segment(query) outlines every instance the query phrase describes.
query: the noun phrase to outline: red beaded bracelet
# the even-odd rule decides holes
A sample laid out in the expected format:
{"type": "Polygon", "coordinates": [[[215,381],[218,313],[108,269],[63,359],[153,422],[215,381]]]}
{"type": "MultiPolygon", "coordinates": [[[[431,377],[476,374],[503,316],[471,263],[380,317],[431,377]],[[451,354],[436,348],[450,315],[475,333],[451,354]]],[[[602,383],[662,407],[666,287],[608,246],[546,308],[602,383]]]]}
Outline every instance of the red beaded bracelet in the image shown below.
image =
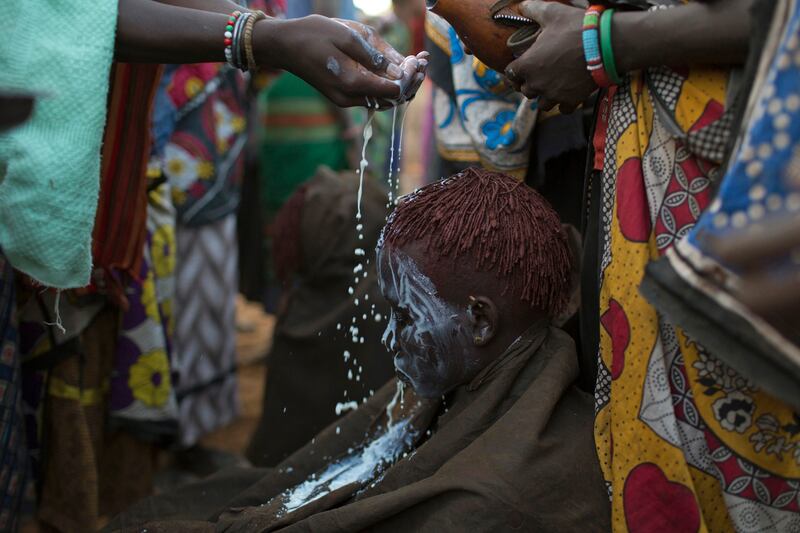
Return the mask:
{"type": "Polygon", "coordinates": [[[241,12],[237,10],[230,14],[224,33],[224,51],[227,62],[235,67],[233,53],[233,43],[234,29],[236,25],[237,19],[241,16],[241,12]]]}

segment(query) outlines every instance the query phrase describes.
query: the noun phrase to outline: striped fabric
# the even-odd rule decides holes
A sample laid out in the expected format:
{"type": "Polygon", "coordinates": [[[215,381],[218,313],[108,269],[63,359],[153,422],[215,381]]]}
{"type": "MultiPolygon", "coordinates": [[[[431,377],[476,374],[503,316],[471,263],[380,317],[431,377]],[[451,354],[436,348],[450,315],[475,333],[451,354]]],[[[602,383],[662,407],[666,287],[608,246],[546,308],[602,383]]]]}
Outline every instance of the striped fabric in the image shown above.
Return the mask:
{"type": "Polygon", "coordinates": [[[347,145],[342,139],[343,126],[339,116],[325,97],[301,79],[289,73],[285,73],[275,80],[271,86],[259,95],[259,112],[260,120],[258,136],[261,142],[259,152],[262,204],[266,209],[267,220],[271,219],[298,185],[312,177],[320,165],[326,165],[336,172],[347,167],[347,145]]]}
{"type": "Polygon", "coordinates": [[[102,150],[100,196],[93,237],[94,288],[106,291],[116,303],[127,303],[117,274],[122,273],[135,278],[140,268],[146,229],[146,172],[150,149],[150,113],[161,72],[160,65],[117,64],[112,68],[107,121],[102,150]]]}

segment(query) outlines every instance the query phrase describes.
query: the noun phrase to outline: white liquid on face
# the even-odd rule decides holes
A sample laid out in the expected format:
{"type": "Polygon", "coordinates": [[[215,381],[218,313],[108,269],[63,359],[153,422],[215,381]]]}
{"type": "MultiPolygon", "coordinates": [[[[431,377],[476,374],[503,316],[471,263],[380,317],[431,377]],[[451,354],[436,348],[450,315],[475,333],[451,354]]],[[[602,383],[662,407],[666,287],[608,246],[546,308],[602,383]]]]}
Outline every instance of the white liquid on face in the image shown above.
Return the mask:
{"type": "MultiPolygon", "coordinates": [[[[464,333],[458,325],[454,333],[454,319],[459,314],[454,307],[439,296],[433,282],[420,271],[413,259],[400,251],[396,250],[385,258],[389,279],[379,276],[380,290],[385,294],[393,295],[399,308],[406,310],[413,322],[401,327],[395,314],[390,317],[382,340],[389,352],[395,355],[396,368],[407,376],[418,393],[429,393],[428,388],[433,384],[448,383],[451,371],[447,355],[452,352],[454,339],[464,333]],[[402,361],[399,357],[402,349],[410,349],[413,353],[404,352],[402,361]]],[[[385,249],[380,254],[390,254],[385,249]]]]}

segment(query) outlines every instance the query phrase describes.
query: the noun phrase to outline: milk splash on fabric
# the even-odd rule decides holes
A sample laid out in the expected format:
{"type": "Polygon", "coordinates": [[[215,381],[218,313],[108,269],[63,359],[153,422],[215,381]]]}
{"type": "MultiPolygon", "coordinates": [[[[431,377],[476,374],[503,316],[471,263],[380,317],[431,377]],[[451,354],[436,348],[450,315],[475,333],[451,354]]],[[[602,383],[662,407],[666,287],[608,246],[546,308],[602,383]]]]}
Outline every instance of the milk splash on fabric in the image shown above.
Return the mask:
{"type": "Polygon", "coordinates": [[[284,512],[291,512],[320,498],[352,483],[365,484],[377,477],[412,447],[418,433],[411,428],[409,419],[394,421],[392,417],[394,408],[403,396],[403,386],[398,382],[398,388],[392,401],[387,408],[388,423],[385,432],[341,459],[330,464],[323,472],[308,479],[304,482],[283,493],[284,502],[283,506],[284,512]]]}

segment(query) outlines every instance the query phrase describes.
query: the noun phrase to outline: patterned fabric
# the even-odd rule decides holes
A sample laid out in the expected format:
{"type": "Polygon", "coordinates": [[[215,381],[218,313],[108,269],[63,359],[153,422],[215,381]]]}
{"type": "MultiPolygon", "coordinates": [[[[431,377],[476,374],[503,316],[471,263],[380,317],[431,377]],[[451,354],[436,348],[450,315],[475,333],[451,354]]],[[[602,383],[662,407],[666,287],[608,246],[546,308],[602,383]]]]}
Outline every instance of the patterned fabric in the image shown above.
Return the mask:
{"type": "Polygon", "coordinates": [[[163,172],[172,186],[173,199],[180,223],[195,226],[217,221],[235,211],[238,206],[243,162],[242,154],[247,139],[245,113],[243,106],[244,82],[240,72],[225,65],[215,64],[180,65],[172,73],[171,83],[166,87],[169,102],[174,108],[175,128],[163,151],[163,172]]]}
{"type": "Polygon", "coordinates": [[[27,448],[22,400],[22,381],[20,359],[17,345],[18,339],[13,269],[0,252],[0,496],[0,531],[17,531],[22,512],[32,505],[34,497],[30,461],[27,448]]]}
{"type": "Polygon", "coordinates": [[[180,443],[187,446],[194,444],[204,434],[227,424],[236,417],[238,410],[237,384],[235,370],[235,298],[237,290],[236,216],[231,215],[215,223],[195,228],[181,225],[177,229],[177,247],[179,260],[176,273],[175,305],[177,309],[174,342],[174,370],[179,377],[176,386],[179,403],[180,443]]]}
{"type": "MultiPolygon", "coordinates": [[[[159,312],[162,326],[151,331],[159,341],[145,353],[130,361],[129,387],[136,383],[140,396],[139,405],[150,403],[147,410],[140,412],[142,418],[149,419],[147,428],[169,431],[175,411],[168,374],[172,373],[177,405],[178,443],[189,447],[206,433],[227,424],[236,416],[238,407],[235,374],[235,327],[234,304],[237,287],[237,252],[236,219],[247,134],[244,103],[244,80],[239,72],[220,64],[175,65],[167,70],[171,79],[160,98],[162,115],[156,124],[159,138],[170,137],[160,154],[157,150],[152,165],[154,172],[160,168],[167,180],[177,214],[176,231],[177,255],[175,260],[174,317],[170,319],[169,298],[170,282],[165,278],[157,287],[158,299],[164,297],[160,310],[151,307],[151,321],[159,312]],[[170,351],[170,320],[176,323],[170,351]]],[[[163,256],[161,266],[167,278],[171,278],[163,256]]],[[[161,225],[163,237],[168,231],[165,219],[161,225]]],[[[153,254],[163,252],[155,246],[153,254]]]]}
{"type": "Polygon", "coordinates": [[[798,529],[798,465],[789,453],[774,454],[752,442],[754,420],[768,415],[780,423],[791,423],[791,413],[661,317],[640,295],[638,288],[647,264],[665,253],[692,230],[711,199],[711,190],[728,136],[728,117],[724,112],[727,72],[712,70],[673,71],[664,67],[633,74],[601,101],[595,139],[597,164],[602,172],[600,314],[601,331],[596,398],[595,440],[612,499],[614,531],[792,531],[798,529]]]}
{"type": "Polygon", "coordinates": [[[167,184],[162,184],[148,194],[147,238],[144,247],[144,257],[139,274],[139,281],[132,281],[128,288],[129,308],[123,313],[114,362],[114,370],[111,377],[109,409],[112,423],[128,429],[138,436],[145,438],[173,437],[177,429],[177,404],[172,384],[170,362],[173,321],[174,274],[176,261],[175,214],[167,184]]]}
{"type": "MultiPolygon", "coordinates": [[[[740,140],[741,146],[715,200],[691,232],[666,254],[665,258],[649,268],[644,291],[665,313],[669,313],[697,339],[713,349],[726,362],[740,370],[777,397],[800,409],[800,396],[797,392],[800,379],[800,347],[775,326],[783,317],[763,317],[755,315],[737,297],[740,279],[735,268],[718,258],[709,243],[735,233],[764,231],[765,235],[777,225],[799,220],[800,204],[800,98],[796,91],[800,78],[800,64],[792,59],[800,54],[800,24],[797,7],[787,8],[788,2],[781,2],[784,16],[777,18],[759,68],[760,75],[753,92],[759,98],[751,98],[747,133],[740,140]]],[[[778,419],[769,414],[753,420],[760,431],[751,434],[751,441],[760,448],[771,447],[774,453],[794,455],[800,465],[800,420],[778,419]]],[[[776,282],[798,274],[798,263],[787,254],[777,258],[769,273],[776,282]]]]}
{"type": "MultiPolygon", "coordinates": [[[[106,424],[108,389],[120,312],[115,306],[105,305],[93,317],[88,325],[73,339],[40,356],[39,365],[25,367],[25,398],[29,408],[37,411],[37,416],[26,419],[40,422],[38,426],[32,425],[29,431],[36,429],[34,444],[40,454],[39,496],[37,518],[51,528],[65,533],[95,531],[102,525],[104,516],[113,515],[151,492],[154,449],[125,433],[110,433],[106,424]]],[[[54,327],[44,334],[53,337],[54,327]]]]}
{"type": "Polygon", "coordinates": [[[440,155],[446,160],[474,163],[481,163],[484,167],[500,171],[523,178],[528,165],[530,154],[530,139],[538,114],[536,102],[527,99],[506,85],[499,74],[464,52],[464,48],[454,29],[440,17],[429,12],[426,21],[426,32],[432,42],[449,56],[455,97],[437,84],[433,97],[437,144],[440,155]]]}

